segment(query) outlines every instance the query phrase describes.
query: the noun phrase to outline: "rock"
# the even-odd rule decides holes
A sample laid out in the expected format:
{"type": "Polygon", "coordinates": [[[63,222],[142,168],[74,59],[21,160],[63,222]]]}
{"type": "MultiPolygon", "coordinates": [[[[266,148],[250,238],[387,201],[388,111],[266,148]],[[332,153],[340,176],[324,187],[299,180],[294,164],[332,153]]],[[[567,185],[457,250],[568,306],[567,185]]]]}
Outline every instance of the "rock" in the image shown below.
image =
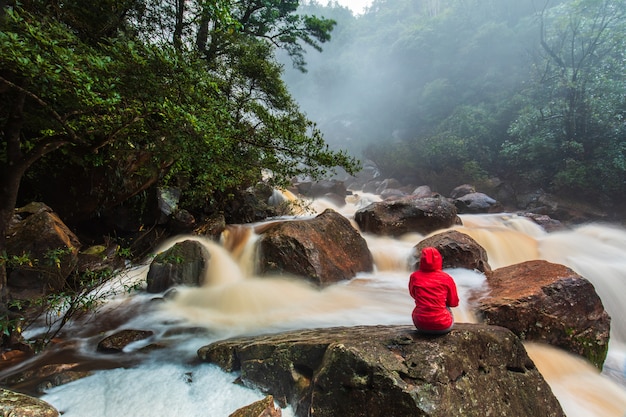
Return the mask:
{"type": "Polygon", "coordinates": [[[367,182],[363,185],[362,190],[365,194],[366,193],[376,194],[377,189],[381,186],[381,181],[377,180],[373,180],[368,182],[367,182]]]}
{"type": "Polygon", "coordinates": [[[393,178],[389,178],[391,179],[385,179],[380,182],[376,190],[375,189],[375,193],[381,195],[387,190],[395,190],[397,193],[402,186],[402,185],[399,181],[393,178]]]}
{"type": "Polygon", "coordinates": [[[467,194],[455,199],[454,203],[457,208],[459,213],[488,213],[496,211],[501,207],[496,200],[483,193],[476,192],[467,194]]]}
{"type": "Polygon", "coordinates": [[[80,369],[82,364],[75,362],[73,363],[51,363],[27,368],[9,376],[1,381],[3,385],[7,387],[36,395],[42,395],[48,390],[53,387],[58,386],[83,378],[92,374],[91,370],[80,369]]]}
{"type": "Polygon", "coordinates": [[[159,293],[177,285],[200,286],[204,283],[204,274],[210,255],[199,242],[192,240],[187,240],[178,243],[167,250],[158,254],[151,263],[147,276],[147,291],[151,293],[159,293]]]}
{"type": "Polygon", "coordinates": [[[150,338],[154,334],[152,331],[140,330],[126,329],[105,338],[98,343],[97,350],[104,353],[121,353],[125,347],[134,342],[150,338]]]}
{"type": "Polygon", "coordinates": [[[610,318],[592,284],[566,266],[535,260],[497,269],[488,276],[488,282],[491,292],[479,302],[477,314],[485,323],[507,327],[523,340],[546,343],[582,356],[601,369],[607,354],[610,328],[610,318]]]}
{"type": "Polygon", "coordinates": [[[347,190],[343,182],[335,180],[321,180],[323,181],[309,182],[303,182],[295,184],[298,193],[313,198],[318,198],[323,197],[327,194],[333,194],[345,197],[347,190]]]}
{"type": "Polygon", "coordinates": [[[426,185],[422,185],[418,187],[412,192],[412,195],[416,197],[423,198],[431,197],[433,196],[433,192],[431,188],[426,185]]]}
{"type": "Polygon", "coordinates": [[[126,265],[124,259],[117,255],[118,247],[116,242],[109,240],[104,244],[91,246],[79,252],[76,270],[79,274],[96,272],[104,274],[109,273],[123,269],[126,265]]]}
{"type": "Polygon", "coordinates": [[[197,225],[193,232],[193,234],[204,236],[206,236],[214,240],[217,240],[226,228],[226,221],[223,214],[219,213],[205,219],[197,225]]]}
{"type": "Polygon", "coordinates": [[[523,213],[518,213],[518,215],[526,217],[532,220],[537,224],[541,226],[545,231],[550,232],[558,231],[566,229],[565,227],[559,220],[553,219],[549,216],[544,214],[538,214],[530,212],[521,212],[523,213]]]}
{"type": "Polygon", "coordinates": [[[340,208],[345,206],[346,204],[346,195],[341,195],[333,193],[327,193],[322,196],[323,199],[330,202],[331,203],[336,207],[340,208]]]}
{"type": "Polygon", "coordinates": [[[413,196],[409,196],[399,199],[372,203],[368,206],[358,210],[355,214],[355,220],[362,232],[382,235],[399,236],[411,232],[426,234],[452,226],[457,222],[457,211],[455,206],[446,199],[437,197],[425,198],[417,198],[413,196]]]}
{"type": "Polygon", "coordinates": [[[398,189],[392,188],[387,188],[383,190],[379,193],[379,194],[383,200],[387,200],[400,198],[405,196],[408,195],[404,192],[398,189]]]}
{"type": "Polygon", "coordinates": [[[452,190],[450,194],[450,198],[455,199],[461,198],[462,197],[468,194],[475,193],[476,191],[475,187],[472,185],[468,184],[465,184],[458,186],[452,190]]]}
{"type": "Polygon", "coordinates": [[[241,408],[230,414],[229,417],[282,417],[282,412],[280,408],[275,407],[273,397],[270,395],[265,397],[265,398],[247,406],[241,408]]]}
{"type": "Polygon", "coordinates": [[[200,360],[216,364],[228,372],[239,372],[243,383],[271,394],[281,406],[290,404],[296,416],[341,417],[417,416],[432,417],[505,415],[509,417],[546,416],[565,416],[558,401],[526,352],[519,338],[506,328],[477,324],[459,324],[446,336],[422,336],[411,326],[359,326],[295,331],[279,334],[223,340],[198,349],[200,360]]]}
{"type": "Polygon", "coordinates": [[[0,388],[0,416],[21,417],[58,417],[59,413],[54,407],[40,399],[32,397],[5,389],[0,388]]]}
{"type": "Polygon", "coordinates": [[[61,290],[65,285],[68,277],[78,263],[78,252],[81,246],[78,238],[60,219],[49,207],[41,203],[32,203],[15,211],[19,219],[13,222],[7,233],[7,254],[11,256],[22,257],[26,255],[31,262],[18,266],[9,266],[8,285],[12,294],[19,298],[28,298],[40,295],[48,292],[61,290]]]}
{"type": "Polygon", "coordinates": [[[277,222],[259,231],[260,235],[258,242],[259,264],[259,274],[287,274],[303,277],[320,286],[352,278],[359,272],[368,272],[373,270],[373,259],[365,240],[345,217],[331,209],[327,209],[323,213],[312,219],[277,222]]]}
{"type": "Polygon", "coordinates": [[[463,233],[453,230],[449,230],[429,237],[421,241],[414,247],[413,260],[413,270],[419,269],[419,260],[422,249],[426,247],[434,247],[438,249],[443,258],[443,268],[464,268],[472,270],[476,270],[485,273],[489,273],[491,268],[488,262],[488,256],[486,250],[471,237],[463,233]]]}

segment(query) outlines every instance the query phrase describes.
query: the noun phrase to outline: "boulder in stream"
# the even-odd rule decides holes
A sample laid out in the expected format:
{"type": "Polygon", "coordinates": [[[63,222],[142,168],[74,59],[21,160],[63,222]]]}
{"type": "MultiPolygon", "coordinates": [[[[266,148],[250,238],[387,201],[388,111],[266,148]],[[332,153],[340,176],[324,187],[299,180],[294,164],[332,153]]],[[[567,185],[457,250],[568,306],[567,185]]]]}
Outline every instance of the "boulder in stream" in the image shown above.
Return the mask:
{"type": "Polygon", "coordinates": [[[0,388],[0,416],[23,417],[59,417],[59,412],[49,404],[37,398],[5,389],[0,388]]]}
{"type": "Polygon", "coordinates": [[[365,240],[346,218],[332,209],[328,209],[312,219],[278,222],[270,225],[262,230],[258,243],[259,262],[258,266],[260,275],[270,274],[287,275],[302,277],[318,285],[325,285],[348,279],[354,278],[358,272],[369,272],[373,270],[373,259],[365,240]]]}
{"type": "Polygon", "coordinates": [[[610,318],[593,286],[589,281],[566,266],[539,260],[533,260],[497,269],[487,276],[490,289],[490,293],[478,303],[477,314],[485,323],[507,327],[524,340],[546,343],[585,357],[597,367],[601,369],[607,354],[610,329],[610,318]]]}
{"type": "Polygon", "coordinates": [[[458,222],[457,209],[449,200],[442,197],[430,197],[422,198],[414,196],[409,196],[401,198],[372,203],[368,206],[358,210],[355,214],[355,220],[362,232],[390,236],[400,236],[407,233],[416,233],[427,234],[440,229],[444,229],[452,226],[458,222]]]}
{"type": "Polygon", "coordinates": [[[418,333],[413,326],[362,326],[304,330],[262,336],[237,338],[219,341],[199,349],[198,354],[201,360],[216,364],[228,372],[239,372],[242,382],[272,395],[281,406],[290,405],[297,416],[342,417],[377,417],[400,416],[444,417],[454,416],[479,417],[490,416],[526,417],[530,416],[561,417],[565,415],[558,401],[526,352],[520,339],[504,327],[475,324],[456,324],[452,332],[442,336],[429,336],[418,333]]]}

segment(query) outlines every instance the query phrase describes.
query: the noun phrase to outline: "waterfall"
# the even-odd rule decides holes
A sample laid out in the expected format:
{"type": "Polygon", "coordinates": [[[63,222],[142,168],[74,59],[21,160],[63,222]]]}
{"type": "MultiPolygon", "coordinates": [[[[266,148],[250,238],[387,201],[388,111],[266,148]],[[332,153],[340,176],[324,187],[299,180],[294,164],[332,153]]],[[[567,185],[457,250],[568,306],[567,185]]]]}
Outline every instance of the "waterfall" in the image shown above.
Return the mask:
{"type": "MultiPolygon", "coordinates": [[[[252,335],[291,329],[368,324],[410,324],[413,301],[408,294],[407,287],[412,249],[424,236],[414,234],[395,239],[364,235],[375,262],[375,272],[360,274],[351,280],[320,289],[300,280],[287,277],[257,277],[254,273],[256,226],[231,228],[225,235],[221,245],[201,239],[211,254],[212,267],[202,288],[180,288],[175,295],[143,314],[133,316],[121,328],[153,329],[164,348],[149,355],[132,368],[98,371],[94,375],[49,390],[42,398],[63,411],[65,417],[86,417],[141,416],[166,414],[189,417],[202,416],[226,416],[237,408],[262,398],[262,394],[233,383],[235,376],[224,373],[213,365],[194,363],[196,349],[213,341],[239,335],[252,335]]],[[[587,225],[560,232],[547,233],[528,219],[507,214],[462,215],[463,225],[454,228],[469,235],[485,248],[493,269],[532,259],[542,259],[568,266],[593,283],[612,319],[611,339],[608,358],[602,374],[582,359],[548,346],[527,344],[529,354],[561,403],[568,417],[623,417],[626,413],[626,254],[626,230],[612,225],[587,225]]],[[[447,270],[457,283],[462,305],[453,310],[456,322],[475,322],[468,299],[488,289],[485,276],[477,272],[459,268],[447,270]]],[[[365,195],[353,198],[346,207],[335,209],[350,218],[358,205],[377,198],[365,195]]],[[[94,346],[98,338],[91,336],[77,341],[83,350],[96,357],[94,346]]],[[[316,200],[311,206],[327,209],[331,203],[316,200]]],[[[133,296],[136,303],[147,303],[150,299],[133,296]]],[[[292,410],[283,409],[283,416],[292,416],[292,410]]]]}

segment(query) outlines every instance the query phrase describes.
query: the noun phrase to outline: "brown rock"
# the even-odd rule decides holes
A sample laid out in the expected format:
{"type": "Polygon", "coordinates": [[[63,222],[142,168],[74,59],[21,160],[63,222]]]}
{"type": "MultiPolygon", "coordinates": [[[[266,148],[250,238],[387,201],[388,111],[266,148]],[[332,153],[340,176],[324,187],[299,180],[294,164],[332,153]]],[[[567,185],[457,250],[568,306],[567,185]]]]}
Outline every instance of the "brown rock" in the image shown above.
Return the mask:
{"type": "Polygon", "coordinates": [[[450,230],[429,237],[421,241],[415,246],[415,250],[413,256],[415,261],[414,268],[416,271],[419,267],[419,260],[422,249],[426,247],[434,247],[438,249],[443,258],[443,268],[464,268],[487,273],[491,271],[486,250],[471,237],[463,233],[454,230],[450,230]]]}
{"type": "Polygon", "coordinates": [[[490,294],[480,301],[477,314],[482,317],[485,323],[507,327],[524,340],[541,342],[556,346],[585,357],[601,369],[607,354],[610,328],[610,318],[592,284],[566,266],[535,260],[497,269],[487,278],[491,290],[490,294]]]}
{"type": "Polygon", "coordinates": [[[269,395],[265,397],[265,398],[247,406],[241,408],[230,414],[229,417],[282,417],[282,412],[280,408],[275,407],[274,402],[273,396],[269,395]]]}
{"type": "Polygon", "coordinates": [[[291,404],[296,416],[341,417],[378,417],[401,416],[441,417],[458,416],[480,417],[492,415],[514,417],[540,416],[563,417],[564,413],[549,387],[528,356],[520,339],[506,328],[476,324],[457,324],[449,334],[440,337],[421,335],[411,326],[362,326],[294,331],[280,334],[224,340],[199,349],[198,354],[201,359],[218,365],[228,372],[239,371],[243,383],[272,394],[279,404],[291,404]]]}
{"type": "Polygon", "coordinates": [[[98,351],[106,353],[121,353],[125,347],[131,343],[149,338],[153,335],[153,331],[140,330],[126,329],[107,337],[99,342],[97,347],[98,351]]]}
{"type": "Polygon", "coordinates": [[[304,277],[314,283],[322,285],[353,278],[358,272],[370,272],[373,268],[373,258],[364,239],[346,218],[331,209],[327,209],[323,213],[312,219],[288,221],[275,223],[262,230],[258,243],[259,253],[259,273],[264,274],[286,274],[304,277]]]}
{"type": "Polygon", "coordinates": [[[59,417],[59,412],[49,404],[39,399],[5,389],[0,388],[0,415],[4,416],[19,417],[59,417]]]}
{"type": "Polygon", "coordinates": [[[26,255],[31,262],[22,265],[9,267],[8,285],[12,293],[19,298],[24,293],[26,298],[48,292],[62,289],[65,285],[67,278],[77,264],[78,254],[81,245],[77,237],[60,219],[49,207],[41,203],[32,203],[15,211],[19,219],[11,223],[7,236],[7,255],[21,257],[26,255]]]}
{"type": "Polygon", "coordinates": [[[381,235],[398,236],[411,232],[426,234],[455,225],[457,218],[457,211],[455,206],[445,198],[436,197],[420,198],[413,196],[408,196],[403,198],[373,203],[366,207],[359,210],[355,213],[355,220],[362,232],[381,235]]]}
{"type": "Polygon", "coordinates": [[[455,199],[462,197],[468,194],[475,193],[476,191],[475,187],[472,185],[468,184],[464,184],[459,186],[458,186],[453,189],[450,194],[450,198],[455,199]]]}

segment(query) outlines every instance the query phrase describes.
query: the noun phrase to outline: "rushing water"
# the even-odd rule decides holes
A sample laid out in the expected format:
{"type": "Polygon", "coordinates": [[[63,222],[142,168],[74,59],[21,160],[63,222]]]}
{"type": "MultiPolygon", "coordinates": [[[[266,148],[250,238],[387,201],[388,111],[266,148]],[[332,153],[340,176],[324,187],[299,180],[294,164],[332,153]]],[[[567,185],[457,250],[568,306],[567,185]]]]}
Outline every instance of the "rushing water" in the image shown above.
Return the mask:
{"type": "MultiPolygon", "coordinates": [[[[194,417],[227,416],[236,409],[264,397],[262,393],[234,384],[235,375],[226,374],[213,365],[198,363],[195,359],[197,349],[215,340],[238,335],[252,335],[291,329],[366,324],[411,324],[412,301],[406,289],[412,247],[425,237],[417,234],[395,239],[364,235],[375,261],[375,273],[358,274],[355,279],[322,289],[315,288],[301,281],[282,278],[253,276],[255,235],[248,228],[233,228],[226,234],[223,246],[208,242],[212,256],[206,285],[201,288],[181,288],[175,297],[160,302],[147,295],[119,296],[108,303],[106,310],[128,319],[111,328],[107,334],[126,328],[153,330],[163,348],[146,354],[139,353],[146,342],[128,346],[127,355],[142,359],[130,366],[99,371],[88,377],[51,389],[42,397],[63,412],[64,417],[138,417],[160,415],[194,417]]],[[[626,230],[617,226],[594,224],[556,233],[547,233],[529,220],[510,215],[462,215],[464,225],[459,230],[470,235],[486,249],[492,269],[532,259],[543,259],[569,266],[592,282],[612,318],[611,339],[608,358],[602,374],[582,359],[547,346],[528,344],[527,350],[561,403],[568,417],[624,417],[626,412],[626,323],[624,303],[626,299],[626,230]]],[[[462,304],[454,310],[456,322],[476,322],[466,301],[472,295],[487,289],[484,275],[465,269],[447,270],[457,282],[462,304]]],[[[87,331],[94,325],[83,323],[70,329],[76,349],[83,355],[99,359],[104,355],[95,354],[95,345],[104,335],[87,331]]],[[[357,199],[340,211],[349,218],[359,206],[372,200],[357,199]]],[[[132,270],[126,280],[144,280],[147,266],[132,270]]],[[[319,201],[315,203],[319,212],[330,205],[319,201]]],[[[283,409],[283,416],[293,416],[291,409],[283,409]]]]}

